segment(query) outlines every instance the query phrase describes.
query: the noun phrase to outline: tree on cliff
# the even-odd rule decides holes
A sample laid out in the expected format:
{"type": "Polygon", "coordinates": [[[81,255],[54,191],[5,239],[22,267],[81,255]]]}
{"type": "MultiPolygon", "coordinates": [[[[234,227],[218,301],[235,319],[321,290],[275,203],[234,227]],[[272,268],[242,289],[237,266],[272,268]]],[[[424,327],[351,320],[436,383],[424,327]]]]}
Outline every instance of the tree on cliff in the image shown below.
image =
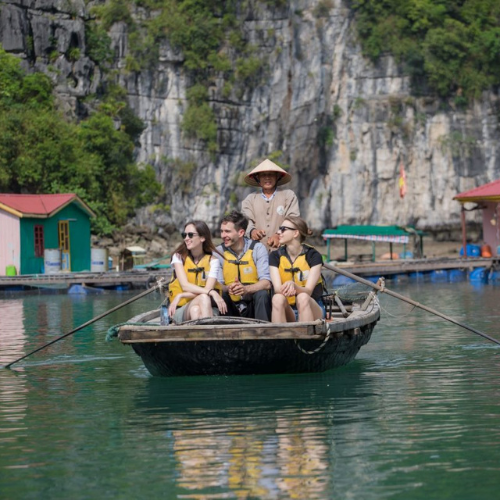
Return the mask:
{"type": "Polygon", "coordinates": [[[374,60],[387,51],[393,54],[413,80],[413,91],[417,93],[428,87],[442,97],[453,97],[458,104],[467,104],[468,99],[475,98],[492,86],[500,84],[500,3],[496,0],[471,0],[465,1],[445,0],[351,0],[350,4],[356,13],[357,28],[365,54],[374,60]]]}
{"type": "Polygon", "coordinates": [[[137,207],[153,201],[160,191],[153,168],[149,166],[141,170],[133,161],[134,142],[143,128],[124,112],[128,108],[119,92],[84,121],[77,123],[70,122],[58,111],[53,97],[51,80],[42,73],[25,74],[21,69],[19,60],[0,48],[0,191],[14,193],[41,193],[76,192],[98,214],[93,223],[93,231],[97,233],[110,233],[116,226],[124,224],[137,207]],[[114,126],[117,122],[122,125],[118,128],[114,126]]]}

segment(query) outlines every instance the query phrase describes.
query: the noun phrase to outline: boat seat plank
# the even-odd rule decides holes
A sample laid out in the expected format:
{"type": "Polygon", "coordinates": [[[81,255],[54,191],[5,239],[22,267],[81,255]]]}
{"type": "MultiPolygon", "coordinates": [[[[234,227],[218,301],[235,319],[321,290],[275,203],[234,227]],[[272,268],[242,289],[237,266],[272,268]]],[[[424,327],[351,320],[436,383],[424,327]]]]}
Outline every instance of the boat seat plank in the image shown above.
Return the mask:
{"type": "Polygon", "coordinates": [[[299,326],[295,326],[293,330],[280,328],[271,328],[275,326],[263,328],[253,328],[246,326],[245,330],[242,330],[241,325],[237,326],[218,325],[210,328],[208,331],[206,327],[196,329],[193,327],[186,328],[178,327],[156,328],[149,326],[136,326],[129,329],[125,326],[120,328],[119,338],[123,343],[146,342],[202,341],[213,340],[266,340],[289,339],[322,339],[325,337],[324,328],[319,324],[317,329],[315,325],[299,326]]]}

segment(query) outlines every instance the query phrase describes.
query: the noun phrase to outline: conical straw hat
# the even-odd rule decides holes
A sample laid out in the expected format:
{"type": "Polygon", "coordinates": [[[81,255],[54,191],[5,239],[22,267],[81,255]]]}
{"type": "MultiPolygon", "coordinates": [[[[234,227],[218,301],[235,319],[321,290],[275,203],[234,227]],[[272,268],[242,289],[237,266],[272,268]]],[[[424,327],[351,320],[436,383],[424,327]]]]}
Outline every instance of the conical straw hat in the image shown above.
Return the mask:
{"type": "Polygon", "coordinates": [[[291,175],[283,169],[270,160],[266,159],[245,176],[244,180],[248,185],[255,186],[259,186],[259,184],[254,177],[257,174],[264,172],[276,172],[282,176],[278,178],[277,185],[279,186],[287,183],[291,181],[291,175]]]}

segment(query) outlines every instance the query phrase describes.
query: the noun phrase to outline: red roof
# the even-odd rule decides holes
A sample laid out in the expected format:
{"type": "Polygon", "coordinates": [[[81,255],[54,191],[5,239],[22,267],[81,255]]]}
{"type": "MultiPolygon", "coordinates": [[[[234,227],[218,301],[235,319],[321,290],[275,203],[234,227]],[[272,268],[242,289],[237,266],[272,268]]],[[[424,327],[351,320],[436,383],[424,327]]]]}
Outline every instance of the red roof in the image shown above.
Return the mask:
{"type": "Polygon", "coordinates": [[[68,194],[0,194],[0,208],[19,217],[33,217],[46,218],[52,216],[70,203],[75,202],[85,211],[91,216],[95,215],[89,207],[75,194],[70,193],[68,194]]]}
{"type": "Polygon", "coordinates": [[[462,193],[460,193],[452,199],[457,200],[463,203],[467,202],[488,201],[493,201],[500,202],[500,179],[499,179],[462,193]]]}

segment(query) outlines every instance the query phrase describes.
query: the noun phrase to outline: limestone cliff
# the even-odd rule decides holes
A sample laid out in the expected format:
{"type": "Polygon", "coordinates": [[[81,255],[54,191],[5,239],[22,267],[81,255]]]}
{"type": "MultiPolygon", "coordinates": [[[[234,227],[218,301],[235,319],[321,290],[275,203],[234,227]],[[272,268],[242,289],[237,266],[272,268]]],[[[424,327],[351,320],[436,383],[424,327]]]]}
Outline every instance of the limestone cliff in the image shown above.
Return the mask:
{"type": "MultiPolygon", "coordinates": [[[[241,92],[224,93],[222,79],[209,89],[209,102],[217,121],[217,151],[213,155],[204,142],[187,137],[181,126],[186,107],[186,92],[191,82],[183,65],[184,55],[164,41],[159,51],[159,59],[154,70],[137,72],[124,70],[130,42],[126,23],[114,23],[109,30],[114,54],[114,76],[127,91],[131,107],[146,124],[137,151],[137,162],[153,164],[165,188],[168,211],[140,210],[136,222],[153,226],[172,224],[179,227],[188,218],[201,218],[215,227],[222,213],[231,206],[236,207],[250,190],[241,184],[241,173],[249,170],[253,161],[282,150],[282,160],[289,165],[293,180],[290,186],[299,196],[302,215],[317,229],[342,224],[412,224],[425,229],[458,228],[460,205],[452,199],[455,194],[500,177],[498,112],[499,96],[492,90],[464,111],[429,96],[416,98],[411,95],[409,80],[388,55],[375,66],[364,58],[356,38],[352,12],[342,0],[322,2],[324,9],[318,9],[319,0],[295,0],[273,8],[255,0],[244,2],[239,14],[247,42],[254,44],[268,65],[258,84],[241,92]],[[401,162],[406,170],[407,195],[400,199],[398,181],[401,162]]],[[[89,7],[83,0],[1,0],[0,41],[5,49],[20,56],[29,71],[45,71],[57,84],[56,90],[66,113],[78,116],[85,113],[85,98],[94,94],[104,78],[98,64],[86,54],[86,23],[90,20],[89,7]]]]}

